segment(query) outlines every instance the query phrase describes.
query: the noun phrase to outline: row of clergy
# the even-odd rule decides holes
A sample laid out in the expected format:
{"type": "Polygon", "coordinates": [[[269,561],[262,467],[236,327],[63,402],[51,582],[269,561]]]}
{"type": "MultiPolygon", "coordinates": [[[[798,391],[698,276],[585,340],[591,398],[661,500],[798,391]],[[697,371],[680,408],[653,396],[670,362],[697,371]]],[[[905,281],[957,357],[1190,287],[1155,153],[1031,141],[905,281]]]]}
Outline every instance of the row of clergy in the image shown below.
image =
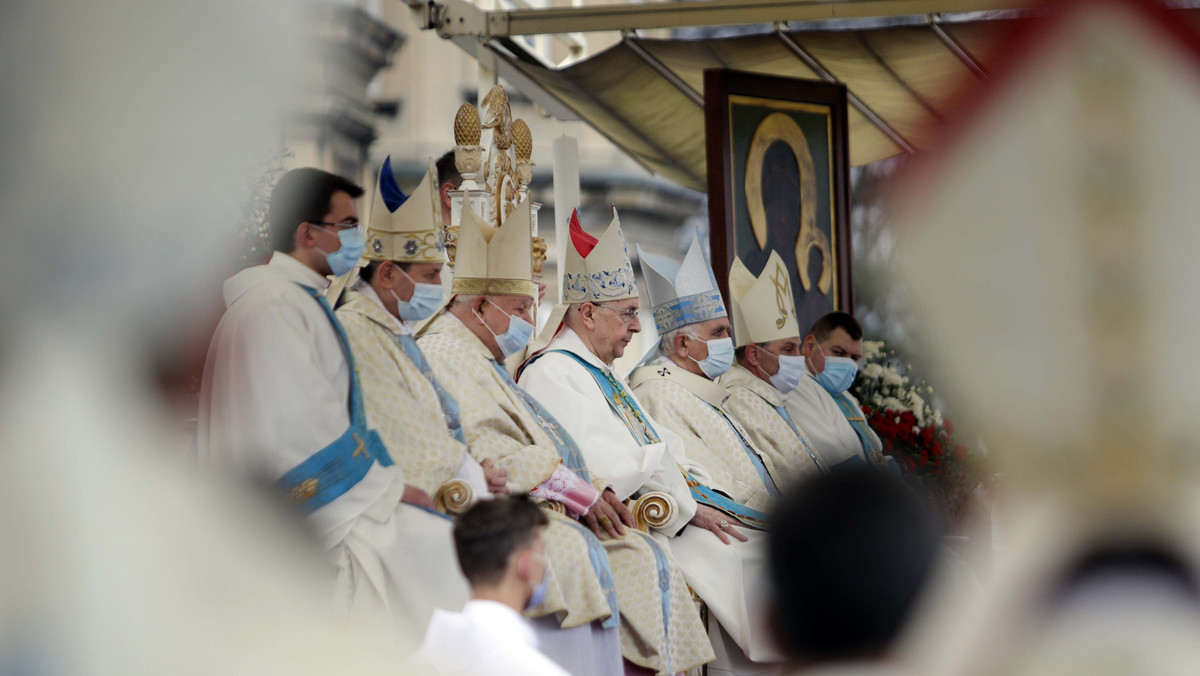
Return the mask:
{"type": "Polygon", "coordinates": [[[551,519],[545,538],[549,581],[527,611],[545,653],[576,676],[633,672],[675,674],[709,663],[711,673],[774,673],[780,656],[765,625],[765,540],[771,506],[782,485],[845,463],[879,463],[881,446],[849,392],[861,353],[862,331],[850,315],[833,312],[802,337],[782,260],[774,253],[758,277],[736,262],[728,279],[733,311],[728,312],[697,242],[679,263],[639,252],[647,293],[639,293],[617,216],[598,237],[588,234],[573,215],[561,280],[564,300],[531,347],[539,288],[532,266],[531,206],[526,196],[499,226],[463,207],[452,259],[447,258],[448,201],[462,179],[449,153],[410,196],[402,195],[386,162],[375,187],[365,229],[354,203],[365,191],[347,180],[312,168],[289,171],[274,188],[268,210],[274,254],[267,264],[242,270],[223,285],[227,309],[210,346],[204,374],[198,444],[203,464],[272,483],[296,505],[336,566],[336,600],[353,612],[383,612],[422,631],[436,607],[457,610],[466,600],[466,586],[454,561],[450,516],[434,508],[447,486],[469,486],[471,499],[525,492],[542,502],[551,519]],[[627,379],[611,367],[640,328],[639,311],[648,302],[661,344],[627,379]],[[639,496],[654,517],[640,524],[628,507],[639,496]],[[443,294],[440,272],[448,262],[454,270],[449,294],[443,294]],[[523,361],[515,377],[504,362],[523,361]],[[706,624],[694,598],[707,608],[706,624]]]}

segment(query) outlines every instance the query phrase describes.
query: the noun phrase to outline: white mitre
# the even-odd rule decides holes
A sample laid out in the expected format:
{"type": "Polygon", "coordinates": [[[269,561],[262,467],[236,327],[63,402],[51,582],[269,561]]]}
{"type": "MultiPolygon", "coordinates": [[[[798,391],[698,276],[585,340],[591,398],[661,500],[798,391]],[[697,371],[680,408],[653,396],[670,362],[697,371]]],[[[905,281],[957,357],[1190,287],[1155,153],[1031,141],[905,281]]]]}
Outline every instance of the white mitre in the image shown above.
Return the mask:
{"type": "Polygon", "coordinates": [[[698,239],[694,237],[691,245],[682,262],[678,263],[666,258],[645,253],[639,246],[638,253],[657,330],[660,335],[683,326],[727,316],[724,304],[711,269],[706,260],[698,239]]]}
{"type": "Polygon", "coordinates": [[[410,263],[443,263],[447,262],[437,189],[436,171],[432,168],[428,169],[417,188],[406,198],[396,185],[388,157],[384,162],[375,186],[373,202],[369,214],[364,259],[375,261],[387,260],[410,263]]]}
{"type": "Polygon", "coordinates": [[[781,257],[774,249],[757,279],[739,259],[735,259],[729,274],[729,289],[732,319],[736,346],[741,347],[751,343],[762,343],[801,336],[792,295],[789,273],[781,257]]]}
{"type": "Polygon", "coordinates": [[[530,202],[526,201],[517,205],[504,224],[497,228],[484,223],[471,209],[463,209],[451,289],[453,294],[525,295],[537,300],[537,286],[533,279],[531,212],[530,202]]]}
{"type": "Polygon", "coordinates": [[[564,262],[563,289],[564,303],[571,304],[588,302],[601,303],[638,297],[634,274],[621,230],[618,216],[614,207],[612,222],[598,239],[585,232],[579,223],[577,210],[573,211],[570,221],[570,236],[564,262]]]}

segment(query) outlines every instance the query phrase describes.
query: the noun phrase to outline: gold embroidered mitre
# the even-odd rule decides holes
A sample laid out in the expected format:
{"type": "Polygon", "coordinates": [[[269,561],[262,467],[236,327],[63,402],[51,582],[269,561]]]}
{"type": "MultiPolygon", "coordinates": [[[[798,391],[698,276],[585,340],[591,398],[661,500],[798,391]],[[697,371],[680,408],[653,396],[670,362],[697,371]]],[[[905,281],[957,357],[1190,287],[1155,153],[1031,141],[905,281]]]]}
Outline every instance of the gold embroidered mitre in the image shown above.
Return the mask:
{"type": "Polygon", "coordinates": [[[634,275],[620,226],[619,218],[614,207],[612,221],[607,229],[598,239],[585,232],[579,223],[577,210],[573,212],[570,221],[570,236],[565,255],[563,281],[563,301],[568,304],[589,302],[600,303],[639,297],[634,275]]]}
{"type": "Polygon", "coordinates": [[[800,336],[788,270],[778,252],[772,251],[760,275],[756,278],[739,259],[735,259],[729,274],[729,289],[736,347],[740,347],[752,343],[761,343],[800,336]]]}
{"type": "Polygon", "coordinates": [[[440,211],[440,200],[437,194],[436,170],[430,168],[412,194],[406,198],[399,189],[394,179],[389,156],[381,168],[368,221],[364,258],[368,260],[386,260],[413,263],[443,263],[447,262],[440,211]]]}
{"type": "Polygon", "coordinates": [[[452,294],[526,295],[537,300],[537,287],[533,280],[531,213],[529,201],[518,205],[505,223],[498,228],[486,224],[469,208],[462,209],[462,222],[458,235],[457,253],[453,271],[452,294]]]}

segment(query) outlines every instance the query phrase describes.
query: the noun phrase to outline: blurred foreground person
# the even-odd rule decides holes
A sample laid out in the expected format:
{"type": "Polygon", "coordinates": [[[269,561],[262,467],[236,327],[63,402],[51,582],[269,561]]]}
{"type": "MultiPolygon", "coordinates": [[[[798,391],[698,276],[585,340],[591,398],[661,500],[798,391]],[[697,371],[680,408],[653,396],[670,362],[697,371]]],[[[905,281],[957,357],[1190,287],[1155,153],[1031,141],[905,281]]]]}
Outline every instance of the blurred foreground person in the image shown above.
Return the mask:
{"type": "Polygon", "coordinates": [[[480,502],[460,516],[454,530],[454,541],[461,570],[471,584],[471,598],[460,613],[435,610],[420,654],[443,676],[566,676],[567,672],[537,650],[537,638],[531,623],[521,613],[540,603],[549,584],[549,569],[545,561],[543,534],[550,521],[527,496],[518,496],[480,502]]]}
{"type": "Polygon", "coordinates": [[[321,170],[304,168],[285,173],[272,193],[268,215],[275,254],[267,264],[246,269],[224,282],[226,310],[210,346],[204,374],[198,434],[199,457],[206,464],[269,483],[291,499],[336,565],[338,602],[356,612],[381,611],[423,627],[435,605],[452,608],[466,597],[465,581],[451,573],[430,575],[453,570],[449,519],[423,508],[404,505],[403,500],[427,506],[428,496],[405,483],[378,434],[367,425],[359,381],[343,329],[320,293],[328,285],[326,275],[348,273],[363,253],[364,244],[354,200],[364,192],[355,184],[321,170]]]}
{"type": "Polygon", "coordinates": [[[773,626],[787,659],[786,673],[889,673],[895,668],[886,660],[892,642],[906,622],[935,564],[940,548],[940,532],[933,511],[895,477],[876,469],[850,467],[816,476],[797,485],[795,491],[782,498],[773,519],[770,537],[770,571],[774,588],[773,626]]]}

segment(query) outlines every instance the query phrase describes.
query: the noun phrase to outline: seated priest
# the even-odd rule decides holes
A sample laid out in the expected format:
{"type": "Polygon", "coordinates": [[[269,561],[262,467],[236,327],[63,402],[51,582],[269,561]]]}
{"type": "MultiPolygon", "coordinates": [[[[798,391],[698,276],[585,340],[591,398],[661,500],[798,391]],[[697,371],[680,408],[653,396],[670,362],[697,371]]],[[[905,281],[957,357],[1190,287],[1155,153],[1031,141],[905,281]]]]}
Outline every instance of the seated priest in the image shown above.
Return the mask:
{"type": "MultiPolygon", "coordinates": [[[[683,576],[663,548],[648,535],[635,529],[631,514],[607,480],[593,471],[575,440],[538,401],[517,385],[504,366],[504,359],[523,350],[533,331],[532,313],[537,290],[532,271],[529,203],[525,200],[498,230],[483,225],[473,212],[465,209],[459,233],[452,288],[455,295],[448,308],[424,329],[419,343],[448,391],[462,404],[462,426],[473,453],[507,470],[511,488],[565,505],[567,515],[582,520],[600,539],[611,566],[620,615],[620,646],[629,671],[672,674],[699,666],[713,657],[683,576]]],[[[555,513],[555,521],[572,521],[555,513]]]]}
{"type": "Polygon", "coordinates": [[[857,399],[847,391],[856,378],[862,355],[863,329],[849,313],[835,311],[822,316],[815,322],[803,341],[804,375],[796,387],[785,399],[785,406],[793,421],[808,437],[821,463],[828,469],[843,464],[889,464],[882,452],[882,442],[867,423],[857,399]]]}
{"type": "Polygon", "coordinates": [[[450,521],[419,506],[429,498],[410,484],[365,414],[362,388],[345,332],[321,293],[330,274],[343,275],[351,271],[365,249],[354,200],[364,192],[349,181],[316,169],[303,168],[285,173],[273,190],[269,206],[270,235],[275,252],[267,264],[245,269],[224,282],[227,310],[214,335],[205,365],[198,431],[198,449],[201,463],[272,484],[294,503],[335,563],[337,600],[356,614],[384,612],[416,629],[425,626],[435,607],[458,608],[467,597],[466,581],[455,570],[450,521]]]}
{"type": "Polygon", "coordinates": [[[814,449],[804,432],[792,419],[784,404],[785,395],[795,388],[804,374],[804,358],[800,353],[801,342],[787,269],[778,253],[772,251],[760,275],[756,278],[739,259],[735,259],[729,275],[730,313],[733,322],[737,363],[720,378],[720,384],[728,390],[729,396],[724,408],[742,427],[753,444],[769,458],[775,471],[774,476],[781,488],[823,469],[814,449]]]}
{"type": "MultiPolygon", "coordinates": [[[[440,270],[447,259],[432,169],[410,197],[403,198],[385,161],[369,219],[365,258],[369,262],[339,312],[360,367],[367,416],[410,481],[435,496],[447,483],[457,479],[472,487],[476,499],[506,494],[510,489],[508,473],[494,462],[495,456],[468,448],[462,420],[468,413],[435,373],[411,333],[409,323],[427,318],[443,305],[440,270]]],[[[576,674],[620,674],[620,657],[616,626],[619,618],[608,562],[593,534],[570,519],[554,518],[546,531],[547,559],[551,572],[547,593],[530,612],[542,637],[543,650],[576,674]]],[[[537,495],[558,501],[580,500],[576,493],[552,491],[558,485],[547,478],[545,491],[537,495]]],[[[447,570],[422,570],[421,577],[436,577],[447,570]]],[[[513,486],[527,492],[538,484],[526,486],[516,477],[513,486]]],[[[528,235],[523,244],[528,251],[528,235]]]]}
{"type": "Polygon", "coordinates": [[[581,440],[583,455],[593,471],[611,481],[618,498],[653,492],[666,493],[672,508],[655,530],[658,536],[669,543],[674,557],[688,582],[718,621],[709,625],[717,660],[708,666],[710,673],[757,673],[775,670],[763,664],[777,659],[756,600],[765,578],[760,532],[741,533],[732,523],[737,520],[714,506],[711,490],[703,488],[713,483],[705,468],[689,459],[683,439],[651,415],[611,366],[640,328],[638,291],[616,215],[599,240],[587,234],[573,216],[562,285],[568,306],[559,323],[553,316],[546,329],[552,340],[525,365],[518,382],[548,409],[574,439],[581,440]],[[722,637],[722,633],[734,637],[732,645],[722,637]]]}

